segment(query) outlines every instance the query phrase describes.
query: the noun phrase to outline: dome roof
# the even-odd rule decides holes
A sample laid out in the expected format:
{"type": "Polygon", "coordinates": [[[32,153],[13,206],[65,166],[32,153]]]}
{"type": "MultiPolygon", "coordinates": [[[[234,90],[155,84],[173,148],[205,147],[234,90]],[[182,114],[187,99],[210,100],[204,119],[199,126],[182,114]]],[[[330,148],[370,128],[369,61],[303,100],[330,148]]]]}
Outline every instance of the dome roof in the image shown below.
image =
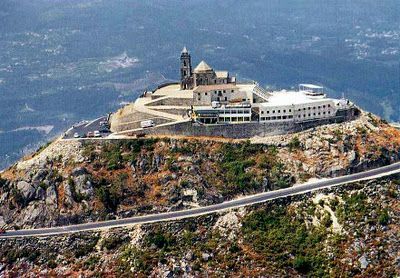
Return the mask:
{"type": "Polygon", "coordinates": [[[194,72],[202,72],[211,71],[213,70],[205,61],[201,61],[194,70],[194,72]]]}

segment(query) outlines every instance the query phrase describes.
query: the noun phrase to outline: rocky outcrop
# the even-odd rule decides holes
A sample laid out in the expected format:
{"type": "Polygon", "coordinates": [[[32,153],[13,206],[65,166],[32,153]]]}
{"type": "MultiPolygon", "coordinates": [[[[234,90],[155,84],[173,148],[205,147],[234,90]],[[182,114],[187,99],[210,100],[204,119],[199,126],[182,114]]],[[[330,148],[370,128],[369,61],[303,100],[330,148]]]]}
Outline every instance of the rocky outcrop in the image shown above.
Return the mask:
{"type": "Polygon", "coordinates": [[[289,163],[290,167],[297,176],[310,177],[318,176],[327,177],[337,176],[366,170],[381,165],[385,165],[400,160],[400,136],[399,131],[385,123],[375,116],[364,112],[358,119],[350,122],[323,126],[304,132],[282,136],[276,136],[264,138],[253,138],[252,143],[261,143],[275,145],[279,147],[279,153],[281,158],[289,163]]]}
{"type": "MultiPolygon", "coordinates": [[[[398,175],[394,177],[333,188],[271,201],[253,206],[187,219],[142,225],[99,232],[90,232],[43,238],[25,238],[6,240],[0,240],[0,276],[24,276],[24,273],[34,273],[38,276],[80,276],[85,277],[102,276],[190,277],[209,276],[238,276],[245,275],[250,277],[323,276],[353,276],[368,277],[373,276],[390,277],[399,275],[399,256],[400,242],[398,233],[400,216],[398,210],[399,205],[400,183],[398,175]],[[341,228],[335,229],[338,224],[341,228]]],[[[33,214],[29,221],[39,218],[39,212],[32,208],[33,214]]]]}
{"type": "Polygon", "coordinates": [[[400,132],[391,128],[375,116],[364,113],[356,120],[347,123],[327,125],[296,134],[265,138],[254,138],[250,141],[217,140],[204,138],[192,139],[155,139],[96,141],[56,141],[26,160],[18,163],[3,173],[0,185],[0,214],[9,227],[13,227],[17,218],[19,226],[29,227],[34,224],[43,227],[59,223],[73,223],[100,220],[203,206],[222,202],[238,196],[282,188],[317,177],[330,177],[349,173],[387,164],[399,159],[400,151],[400,132]],[[38,212],[42,213],[47,217],[39,217],[38,212]],[[43,204],[49,209],[44,211],[43,204]]]}
{"type": "Polygon", "coordinates": [[[19,190],[23,197],[26,202],[28,202],[34,198],[35,196],[36,191],[34,187],[32,185],[25,181],[20,181],[21,182],[18,182],[16,187],[19,190]]]}

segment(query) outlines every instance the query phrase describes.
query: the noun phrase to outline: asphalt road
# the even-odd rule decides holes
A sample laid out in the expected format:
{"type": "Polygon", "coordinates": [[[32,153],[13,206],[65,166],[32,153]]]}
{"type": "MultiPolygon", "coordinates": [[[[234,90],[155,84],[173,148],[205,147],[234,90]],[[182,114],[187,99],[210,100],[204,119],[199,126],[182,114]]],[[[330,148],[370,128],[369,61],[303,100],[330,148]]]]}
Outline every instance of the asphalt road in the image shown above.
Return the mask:
{"type": "Polygon", "coordinates": [[[50,236],[78,232],[121,227],[138,224],[167,221],[186,218],[214,213],[220,211],[256,204],[270,200],[304,193],[320,189],[358,181],[371,179],[390,175],[396,173],[400,173],[400,162],[363,172],[335,178],[323,180],[312,183],[308,183],[284,189],[257,194],[226,202],[209,206],[185,210],[140,216],[122,219],[66,226],[50,228],[43,228],[26,230],[8,231],[4,234],[0,235],[0,238],[29,237],[40,236],[50,236]]]}
{"type": "MultiPolygon", "coordinates": [[[[63,139],[74,139],[74,134],[77,133],[81,136],[85,135],[89,132],[93,132],[101,129],[100,122],[105,121],[107,120],[107,116],[104,116],[89,122],[84,122],[76,125],[67,131],[63,137],[63,139]]],[[[109,135],[109,133],[101,133],[102,137],[109,135]]]]}

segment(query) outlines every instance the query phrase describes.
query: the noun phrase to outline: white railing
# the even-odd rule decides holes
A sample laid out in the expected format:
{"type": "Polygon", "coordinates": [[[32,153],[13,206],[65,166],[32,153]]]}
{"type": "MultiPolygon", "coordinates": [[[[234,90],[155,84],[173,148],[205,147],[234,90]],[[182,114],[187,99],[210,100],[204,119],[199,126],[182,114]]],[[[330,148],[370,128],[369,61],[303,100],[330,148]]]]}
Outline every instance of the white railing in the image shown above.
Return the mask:
{"type": "Polygon", "coordinates": [[[253,88],[253,93],[259,97],[267,101],[270,95],[269,94],[266,90],[261,87],[260,87],[258,83],[255,83],[256,85],[254,89],[253,88]]]}

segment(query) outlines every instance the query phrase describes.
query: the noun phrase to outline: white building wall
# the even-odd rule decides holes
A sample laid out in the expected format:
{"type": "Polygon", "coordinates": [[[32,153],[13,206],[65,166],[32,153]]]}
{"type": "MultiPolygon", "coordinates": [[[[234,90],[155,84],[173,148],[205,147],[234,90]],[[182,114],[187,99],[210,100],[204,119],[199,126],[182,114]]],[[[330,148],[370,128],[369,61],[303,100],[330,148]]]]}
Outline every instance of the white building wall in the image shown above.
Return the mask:
{"type": "Polygon", "coordinates": [[[334,117],[337,109],[335,103],[331,100],[324,100],[322,101],[291,105],[284,105],[270,106],[272,105],[265,106],[261,105],[260,108],[260,118],[259,118],[261,122],[268,121],[305,121],[324,118],[334,117]]]}

